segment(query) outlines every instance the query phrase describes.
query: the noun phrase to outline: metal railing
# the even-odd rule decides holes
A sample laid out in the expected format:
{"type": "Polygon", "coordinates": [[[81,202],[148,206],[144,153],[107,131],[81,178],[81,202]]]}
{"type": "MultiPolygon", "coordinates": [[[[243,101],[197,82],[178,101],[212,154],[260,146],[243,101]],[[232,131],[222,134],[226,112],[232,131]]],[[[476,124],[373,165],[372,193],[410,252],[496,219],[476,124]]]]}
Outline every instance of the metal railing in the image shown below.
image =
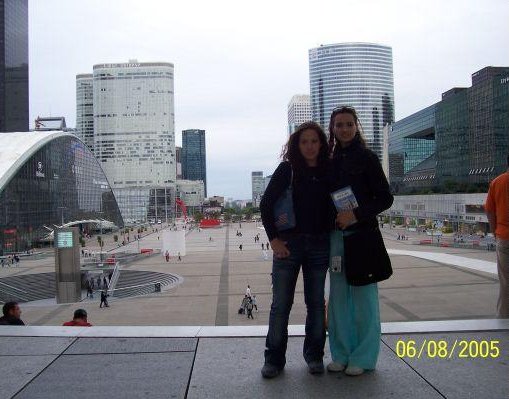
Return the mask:
{"type": "Polygon", "coordinates": [[[112,296],[114,291],[120,275],[121,266],[120,268],[120,262],[116,262],[115,266],[113,271],[111,280],[109,282],[107,290],[112,296]]]}

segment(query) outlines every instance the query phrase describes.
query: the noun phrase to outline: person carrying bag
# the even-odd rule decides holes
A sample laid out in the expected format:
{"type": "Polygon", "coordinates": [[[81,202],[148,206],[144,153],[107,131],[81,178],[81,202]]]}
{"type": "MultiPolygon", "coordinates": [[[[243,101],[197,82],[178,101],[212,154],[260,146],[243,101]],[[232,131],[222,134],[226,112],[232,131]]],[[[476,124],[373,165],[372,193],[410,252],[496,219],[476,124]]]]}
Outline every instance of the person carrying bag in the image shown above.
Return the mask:
{"type": "Polygon", "coordinates": [[[329,127],[330,138],[329,143],[333,154],[332,169],[332,198],[337,209],[336,228],[330,235],[331,252],[330,257],[330,290],[328,306],[328,320],[329,342],[332,361],[326,368],[332,372],[345,371],[346,375],[355,376],[375,368],[379,353],[381,333],[377,282],[387,279],[393,274],[391,265],[376,218],[377,214],[390,207],[393,201],[389,186],[377,156],[367,148],[361,133],[361,126],[355,110],[349,107],[342,107],[332,111],[329,127]]]}
{"type": "Polygon", "coordinates": [[[288,337],[288,321],[294,298],[296,282],[302,266],[304,286],[304,295],[307,311],[303,355],[311,374],[320,374],[324,372],[323,358],[326,335],[324,324],[324,285],[329,259],[329,236],[333,214],[333,207],[329,192],[329,166],[327,137],[319,125],[313,122],[305,122],[290,137],[283,151],[283,160],[274,173],[262,198],[260,207],[263,224],[273,251],[272,279],[273,295],[269,319],[269,327],[266,339],[265,360],[261,373],[264,378],[273,378],[280,374],[286,363],[286,352],[288,337]]]}

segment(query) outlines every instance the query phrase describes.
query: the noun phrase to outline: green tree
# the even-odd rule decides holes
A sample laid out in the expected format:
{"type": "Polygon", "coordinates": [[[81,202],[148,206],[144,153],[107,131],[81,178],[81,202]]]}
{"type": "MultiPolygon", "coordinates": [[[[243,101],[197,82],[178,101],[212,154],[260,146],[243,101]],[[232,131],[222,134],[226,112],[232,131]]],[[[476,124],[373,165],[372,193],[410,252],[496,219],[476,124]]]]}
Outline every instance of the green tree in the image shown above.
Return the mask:
{"type": "Polygon", "coordinates": [[[203,218],[204,218],[203,213],[199,212],[196,212],[194,215],[194,221],[195,219],[196,223],[200,223],[203,218]]]}

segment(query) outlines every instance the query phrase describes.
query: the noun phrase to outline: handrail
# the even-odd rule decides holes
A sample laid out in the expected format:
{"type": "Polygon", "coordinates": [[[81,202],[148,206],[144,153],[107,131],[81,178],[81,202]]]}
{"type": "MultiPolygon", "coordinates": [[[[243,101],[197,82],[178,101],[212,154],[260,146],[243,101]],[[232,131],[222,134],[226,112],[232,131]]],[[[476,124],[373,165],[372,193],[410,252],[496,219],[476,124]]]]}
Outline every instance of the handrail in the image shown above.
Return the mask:
{"type": "Polygon", "coordinates": [[[111,280],[110,280],[108,285],[107,292],[113,293],[114,290],[119,278],[120,274],[120,262],[116,262],[113,272],[111,280]]]}

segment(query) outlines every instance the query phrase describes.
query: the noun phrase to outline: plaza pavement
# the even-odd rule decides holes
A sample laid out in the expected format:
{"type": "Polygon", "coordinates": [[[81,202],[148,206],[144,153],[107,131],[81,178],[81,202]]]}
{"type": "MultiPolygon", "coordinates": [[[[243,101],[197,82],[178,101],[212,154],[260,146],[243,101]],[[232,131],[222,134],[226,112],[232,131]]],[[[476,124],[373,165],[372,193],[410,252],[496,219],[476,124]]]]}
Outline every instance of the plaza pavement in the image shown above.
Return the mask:
{"type": "MultiPolygon", "coordinates": [[[[340,374],[309,375],[301,355],[305,314],[301,277],[299,280],[290,322],[287,366],[281,376],[273,380],[263,380],[260,375],[270,302],[270,260],[264,260],[260,243],[255,244],[253,238],[257,232],[264,241],[264,234],[255,223],[242,223],[243,238],[235,235],[238,225],[212,230],[192,231],[187,238],[187,254],[181,262],[166,263],[160,254],[124,266],[128,269],[175,273],[183,277],[183,283],[175,289],[154,295],[111,301],[111,308],[99,309],[98,302],[57,305],[49,301],[21,305],[27,327],[0,326],[0,398],[90,398],[107,396],[113,398],[310,398],[365,397],[388,398],[506,398],[509,391],[509,320],[493,320],[499,281],[494,273],[405,255],[393,251],[419,251],[434,254],[447,253],[467,260],[495,262],[495,253],[462,249],[422,247],[396,240],[392,231],[384,231],[394,268],[394,277],[379,284],[383,334],[380,358],[376,370],[354,379],[340,374]],[[496,344],[500,351],[498,356],[483,356],[478,352],[461,358],[453,343],[461,341],[478,348],[482,341],[496,344]],[[236,313],[248,283],[257,297],[260,310],[252,321],[236,313]],[[78,306],[87,309],[92,328],[60,327],[78,306]],[[401,346],[412,341],[425,350],[422,356],[401,356],[401,346]],[[441,340],[447,343],[449,352],[444,358],[432,353],[433,344],[441,340]],[[242,242],[243,252],[237,248],[242,242]]],[[[53,259],[50,252],[21,260],[20,267],[0,269],[0,276],[54,271],[53,259]]],[[[156,248],[160,242],[154,232],[140,240],[141,248],[156,248]]],[[[138,243],[130,243],[128,247],[135,251],[138,243]]],[[[327,344],[325,361],[331,360],[327,344]]],[[[86,248],[95,249],[92,238],[86,248]]]]}
{"type": "MultiPolygon", "coordinates": [[[[179,263],[174,257],[168,264],[161,255],[155,255],[124,266],[125,270],[140,270],[172,273],[183,277],[183,283],[173,290],[147,296],[122,299],[111,299],[111,308],[99,309],[98,299],[77,304],[56,304],[53,300],[22,304],[23,318],[29,325],[60,325],[69,318],[76,307],[83,307],[88,311],[90,321],[95,325],[267,325],[271,299],[271,251],[265,261],[260,244],[267,241],[264,232],[257,223],[232,224],[228,229],[192,230],[187,236],[187,253],[179,263]],[[259,312],[254,314],[255,320],[249,320],[237,312],[248,283],[257,298],[259,312]],[[254,234],[260,234],[261,242],[254,243],[254,234]],[[242,232],[242,238],[236,235],[237,230],[242,232]],[[238,250],[241,243],[244,250],[238,250]]],[[[495,264],[496,254],[492,251],[452,248],[443,248],[413,245],[411,240],[402,242],[395,239],[394,230],[383,230],[393,265],[394,274],[390,279],[379,284],[382,321],[409,321],[465,319],[482,319],[494,317],[498,290],[498,278],[496,274],[460,266],[462,262],[495,264]],[[439,257],[443,254],[453,255],[460,265],[443,264],[438,261],[403,255],[401,251],[407,251],[434,254],[439,257]]],[[[54,262],[51,248],[41,254],[22,259],[18,268],[0,268],[0,277],[31,273],[49,272],[54,270],[54,262]]],[[[290,324],[303,324],[305,320],[302,277],[297,282],[295,300],[290,319],[290,324]]],[[[140,243],[140,248],[160,249],[160,231],[143,237],[140,243]]],[[[137,251],[138,243],[132,242],[118,249],[110,234],[106,239],[106,248],[115,251],[137,251]]],[[[88,242],[86,249],[93,251],[99,249],[93,236],[88,242]]]]}

